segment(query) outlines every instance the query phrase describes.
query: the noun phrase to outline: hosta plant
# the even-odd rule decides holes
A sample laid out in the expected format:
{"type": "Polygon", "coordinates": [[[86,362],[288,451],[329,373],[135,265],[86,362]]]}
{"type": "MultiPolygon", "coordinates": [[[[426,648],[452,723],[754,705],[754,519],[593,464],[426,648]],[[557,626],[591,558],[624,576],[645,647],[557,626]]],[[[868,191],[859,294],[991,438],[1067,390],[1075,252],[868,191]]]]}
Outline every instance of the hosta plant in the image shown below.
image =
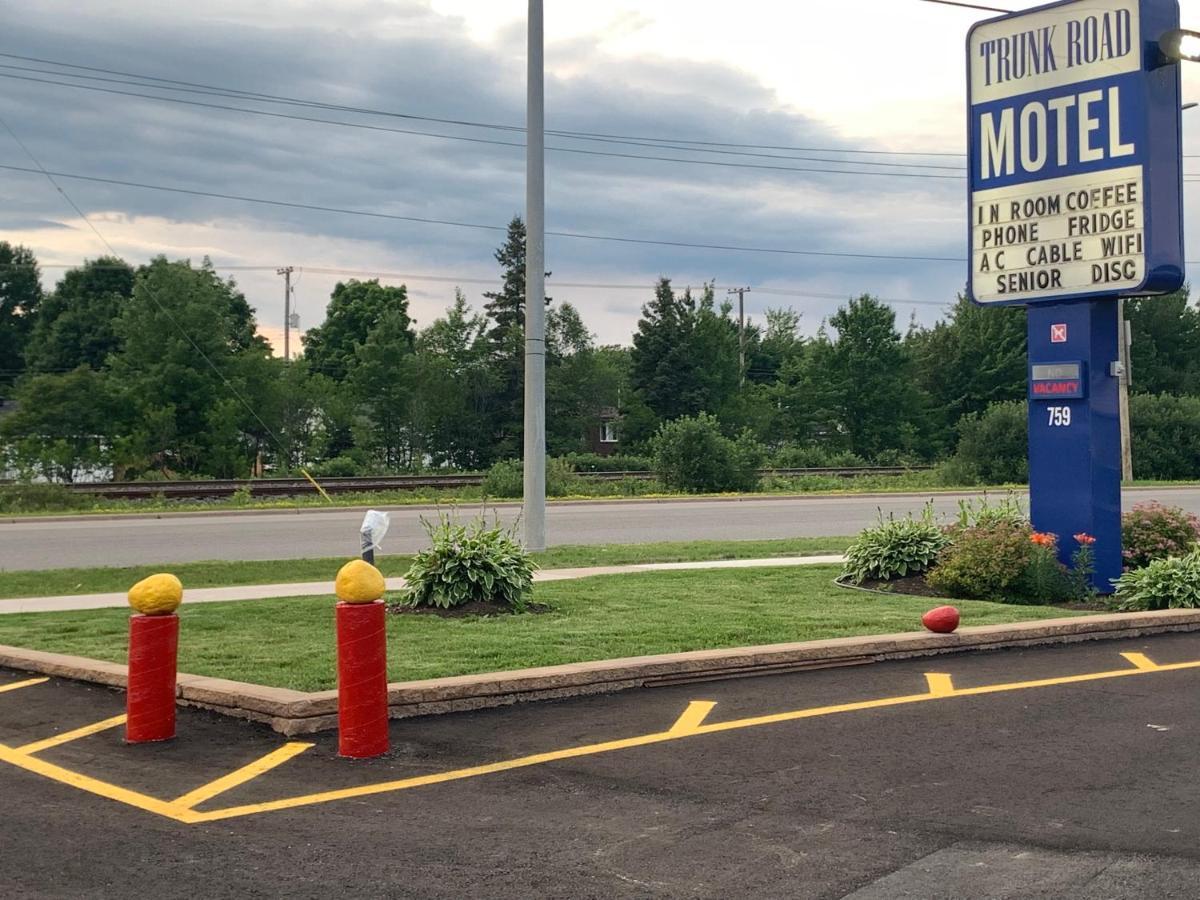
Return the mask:
{"type": "Polygon", "coordinates": [[[422,520],[432,545],[418,552],[406,576],[406,586],[400,593],[397,605],[408,607],[421,606],[451,608],[474,602],[494,603],[518,612],[525,608],[532,590],[532,578],[536,565],[529,554],[514,537],[515,528],[505,528],[495,523],[489,526],[482,518],[465,525],[456,524],[447,516],[440,516],[436,522],[422,520]]]}
{"type": "Polygon", "coordinates": [[[879,524],[861,532],[845,554],[844,575],[851,581],[857,584],[869,579],[885,580],[923,573],[931,567],[948,541],[946,534],[933,520],[931,509],[927,508],[921,517],[897,519],[891,516],[885,519],[880,515],[879,524]]]}
{"type": "Polygon", "coordinates": [[[1200,550],[1194,550],[1186,555],[1155,560],[1144,567],[1124,573],[1115,583],[1114,605],[1121,611],[1157,610],[1183,608],[1200,608],[1200,550]]]}

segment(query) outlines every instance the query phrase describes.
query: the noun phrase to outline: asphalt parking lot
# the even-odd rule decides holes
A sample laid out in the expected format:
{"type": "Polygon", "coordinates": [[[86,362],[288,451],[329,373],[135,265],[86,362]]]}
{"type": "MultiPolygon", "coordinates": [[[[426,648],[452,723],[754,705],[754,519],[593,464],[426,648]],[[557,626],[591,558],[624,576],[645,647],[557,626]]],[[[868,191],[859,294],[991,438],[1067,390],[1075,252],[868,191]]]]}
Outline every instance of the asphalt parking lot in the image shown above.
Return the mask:
{"type": "Polygon", "coordinates": [[[379,760],[338,760],[334,734],[289,742],[265,728],[183,709],[175,742],[131,747],[122,743],[123,695],[110,690],[0,670],[0,791],[4,820],[0,891],[5,897],[326,897],[551,897],[1030,898],[1193,898],[1200,879],[1200,780],[1196,764],[1200,709],[1200,635],[1172,635],[1139,640],[954,655],[748,679],[701,683],[393,723],[393,752],[379,760]]]}

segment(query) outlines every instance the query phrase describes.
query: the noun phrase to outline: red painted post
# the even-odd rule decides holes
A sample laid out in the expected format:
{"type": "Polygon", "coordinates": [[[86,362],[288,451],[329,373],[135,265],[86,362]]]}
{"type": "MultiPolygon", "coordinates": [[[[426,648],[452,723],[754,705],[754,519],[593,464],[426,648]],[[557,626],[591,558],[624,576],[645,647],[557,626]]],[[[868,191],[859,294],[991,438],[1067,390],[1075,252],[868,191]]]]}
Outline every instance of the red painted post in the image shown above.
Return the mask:
{"type": "Polygon", "coordinates": [[[385,605],[381,600],[366,603],[337,602],[336,608],[339,738],[339,756],[352,758],[368,758],[381,755],[389,750],[385,605]]]}
{"type": "Polygon", "coordinates": [[[169,740],[175,736],[176,722],[176,683],[179,618],[173,613],[162,615],[135,614],[130,618],[127,698],[126,743],[138,743],[169,740]]]}

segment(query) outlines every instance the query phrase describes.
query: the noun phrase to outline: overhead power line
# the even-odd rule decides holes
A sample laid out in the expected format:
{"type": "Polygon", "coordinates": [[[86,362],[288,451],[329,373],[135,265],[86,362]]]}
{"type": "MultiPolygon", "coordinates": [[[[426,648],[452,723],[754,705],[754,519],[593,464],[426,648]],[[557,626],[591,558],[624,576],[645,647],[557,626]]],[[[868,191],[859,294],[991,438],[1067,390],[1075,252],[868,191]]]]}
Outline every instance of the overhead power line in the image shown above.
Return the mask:
{"type": "MultiPolygon", "coordinates": [[[[367,107],[347,105],[259,92],[92,66],[11,53],[0,52],[0,57],[76,70],[137,79],[141,82],[155,82],[144,87],[158,86],[168,90],[192,89],[188,92],[205,92],[257,101],[443,124],[520,133],[524,134],[525,126],[474,121],[466,119],[429,116],[367,107]]],[[[698,140],[600,132],[547,129],[545,134],[575,140],[605,142],[641,141],[651,146],[662,144],[684,144],[694,148],[739,148],[743,149],[901,156],[950,157],[966,157],[963,152],[929,151],[903,151],[868,148],[815,147],[698,140]]],[[[80,78],[64,72],[63,76],[80,78]]]]}
{"type": "MultiPolygon", "coordinates": [[[[49,172],[48,174],[61,178],[209,198],[235,201],[301,210],[323,212],[416,223],[494,231],[507,231],[504,226],[446,220],[254,197],[62,172],[49,172]]],[[[546,231],[547,236],[596,241],[719,251],[873,260],[895,260],[964,263],[966,258],[917,255],[900,255],[754,247],[636,238],[563,231],[546,231]]],[[[0,164],[0,170],[39,174],[39,170],[28,167],[0,164]]]]}
{"type": "MultiPolygon", "coordinates": [[[[578,140],[586,140],[628,146],[738,157],[867,165],[900,168],[917,168],[961,171],[962,166],[913,162],[906,163],[796,156],[699,146],[688,146],[689,142],[680,140],[639,138],[572,138],[578,140]]],[[[208,96],[279,103],[284,101],[268,101],[229,91],[170,88],[141,81],[69,73],[46,69],[0,64],[0,69],[138,87],[181,91],[208,96]]],[[[483,140],[454,135],[370,126],[344,121],[295,116],[297,120],[350,127],[362,127],[397,133],[488,143],[483,140]]],[[[0,71],[0,76],[71,88],[101,90],[87,85],[26,77],[0,71]]],[[[179,103],[187,103],[179,98],[114,90],[109,92],[134,97],[179,103]]],[[[215,105],[211,108],[287,118],[287,116],[251,108],[215,105]]],[[[288,105],[320,109],[327,108],[326,104],[292,102],[288,105]]],[[[828,153],[839,152],[894,153],[890,151],[838,151],[823,148],[810,151],[828,153]]],[[[524,148],[524,143],[494,141],[498,145],[524,148]]],[[[550,148],[570,152],[568,148],[550,148]]]]}
{"type": "MultiPolygon", "coordinates": [[[[287,453],[282,443],[253,407],[215,364],[173,314],[158,298],[152,290],[148,295],[159,310],[199,356],[213,371],[230,392],[250,414],[280,451],[287,453]]],[[[122,257],[56,180],[54,173],[46,169],[39,160],[4,119],[0,117],[0,124],[36,166],[36,170],[26,170],[40,172],[79,216],[85,221],[95,235],[115,258],[122,257]]]]}
{"type": "Polygon", "coordinates": [[[1004,13],[1012,12],[1014,10],[989,6],[966,2],[961,2],[961,0],[922,0],[926,2],[937,4],[977,10],[1004,13]]]}
{"type": "MultiPolygon", "coordinates": [[[[327,119],[174,97],[169,97],[84,84],[76,84],[0,71],[0,77],[4,78],[210,109],[365,130],[420,136],[444,140],[517,148],[524,148],[524,143],[396,128],[366,123],[327,119]]],[[[965,176],[903,171],[875,171],[859,169],[850,170],[786,166],[676,157],[667,157],[553,146],[547,146],[545,150],[578,155],[757,170],[849,175],[869,175],[894,177],[963,180],[965,176]]],[[[789,159],[835,165],[875,166],[901,169],[918,168],[934,168],[961,171],[960,167],[934,165],[827,159],[812,157],[785,157],[789,159]]]]}

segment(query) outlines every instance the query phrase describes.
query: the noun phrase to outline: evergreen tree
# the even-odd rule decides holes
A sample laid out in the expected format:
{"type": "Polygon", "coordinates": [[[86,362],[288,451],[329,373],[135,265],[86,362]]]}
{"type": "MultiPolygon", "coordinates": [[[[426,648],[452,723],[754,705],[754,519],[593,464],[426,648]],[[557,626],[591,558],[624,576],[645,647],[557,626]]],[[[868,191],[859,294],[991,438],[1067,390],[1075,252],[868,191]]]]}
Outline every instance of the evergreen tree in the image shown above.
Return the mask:
{"type": "Polygon", "coordinates": [[[928,400],[931,418],[935,425],[934,444],[944,451],[953,445],[955,424],[965,415],[982,412],[992,403],[1024,399],[1026,394],[1027,336],[1025,311],[1020,308],[979,306],[960,294],[946,321],[939,322],[930,330],[912,328],[904,341],[914,361],[917,380],[928,400]]]}
{"type": "Polygon", "coordinates": [[[436,320],[419,335],[415,360],[413,416],[415,427],[421,434],[426,452],[435,466],[447,465],[467,469],[485,469],[495,459],[491,438],[491,406],[494,396],[494,376],[490,366],[486,334],[487,324],[484,316],[473,313],[461,291],[456,290],[455,301],[444,317],[436,320]]]}
{"type": "Polygon", "coordinates": [[[13,384],[24,370],[27,343],[34,326],[42,297],[40,274],[35,256],[29,249],[0,241],[0,399],[10,396],[13,384]]]}
{"type": "Polygon", "coordinates": [[[1139,393],[1200,395],[1200,311],[1188,302],[1189,286],[1173,294],[1125,301],[1125,316],[1131,326],[1132,340],[1130,349],[1131,389],[1139,393]]]}
{"type": "MultiPolygon", "coordinates": [[[[485,292],[485,311],[489,326],[487,331],[494,395],[490,405],[492,438],[491,443],[498,458],[519,457],[523,452],[524,391],[524,360],[526,253],[526,227],[518,215],[509,222],[505,241],[494,253],[502,271],[502,286],[498,292],[485,292]]],[[[552,298],[545,297],[548,306],[552,298]]]]}
{"type": "Polygon", "coordinates": [[[776,395],[782,414],[792,427],[795,441],[817,440],[833,449],[846,449],[866,459],[876,459],[882,452],[909,453],[919,449],[922,429],[920,395],[913,381],[911,360],[895,326],[895,310],[866,294],[841,307],[828,321],[837,334],[833,339],[823,328],[801,357],[783,366],[776,395]]]}
{"type": "Polygon", "coordinates": [[[357,348],[361,346],[386,313],[395,312],[410,334],[410,350],[413,338],[411,331],[412,322],[409,317],[406,286],[382,286],[377,279],[363,281],[353,280],[335,285],[323,324],[307,332],[303,338],[305,364],[311,372],[322,374],[337,381],[345,380],[354,363],[357,348]]]}
{"type": "Polygon", "coordinates": [[[355,359],[347,381],[363,415],[355,444],[370,453],[379,467],[387,471],[395,471],[419,463],[420,441],[415,439],[411,425],[413,335],[406,315],[399,309],[390,309],[383,314],[364,342],[356,348],[355,359]]]}

